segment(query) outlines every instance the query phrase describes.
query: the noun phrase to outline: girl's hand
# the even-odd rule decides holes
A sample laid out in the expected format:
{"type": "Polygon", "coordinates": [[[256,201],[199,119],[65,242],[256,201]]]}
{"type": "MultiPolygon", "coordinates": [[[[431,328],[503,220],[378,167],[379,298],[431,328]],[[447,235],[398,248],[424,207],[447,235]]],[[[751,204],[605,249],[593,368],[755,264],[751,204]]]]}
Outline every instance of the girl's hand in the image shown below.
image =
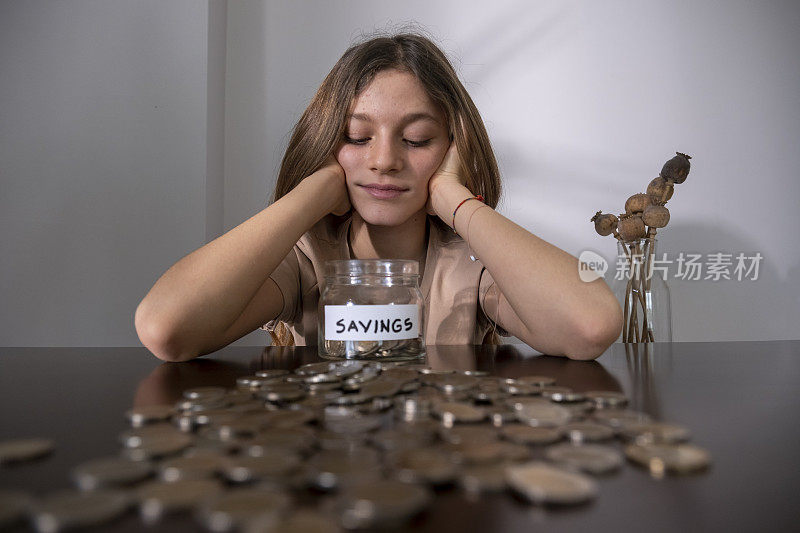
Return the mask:
{"type": "Polygon", "coordinates": [[[332,180],[330,181],[336,185],[331,188],[330,192],[334,207],[329,212],[339,217],[346,214],[351,210],[351,205],[345,179],[345,172],[332,153],[325,161],[322,167],[316,172],[332,180]]]}
{"type": "Polygon", "coordinates": [[[432,204],[432,199],[436,188],[443,185],[452,184],[465,185],[466,180],[463,171],[464,166],[456,146],[455,141],[451,141],[450,145],[439,167],[429,181],[428,186],[429,195],[426,209],[428,214],[442,216],[442,214],[437,213],[432,204]]]}

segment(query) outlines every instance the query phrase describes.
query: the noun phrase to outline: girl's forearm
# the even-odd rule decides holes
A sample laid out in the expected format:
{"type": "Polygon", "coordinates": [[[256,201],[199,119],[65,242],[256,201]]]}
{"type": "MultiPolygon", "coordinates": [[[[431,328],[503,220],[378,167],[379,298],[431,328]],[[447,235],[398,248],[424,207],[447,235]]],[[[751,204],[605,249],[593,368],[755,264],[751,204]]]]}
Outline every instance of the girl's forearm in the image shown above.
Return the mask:
{"type": "MultiPolygon", "coordinates": [[[[602,278],[588,283],[580,279],[577,258],[539,238],[478,201],[468,201],[457,210],[454,229],[468,242],[475,256],[486,266],[508,303],[524,326],[521,331],[509,331],[531,346],[545,353],[581,358],[596,358],[618,337],[622,319],[620,305],[602,278]]],[[[434,189],[432,201],[434,208],[447,223],[452,224],[452,212],[463,199],[473,194],[463,185],[447,183],[434,189]]]]}

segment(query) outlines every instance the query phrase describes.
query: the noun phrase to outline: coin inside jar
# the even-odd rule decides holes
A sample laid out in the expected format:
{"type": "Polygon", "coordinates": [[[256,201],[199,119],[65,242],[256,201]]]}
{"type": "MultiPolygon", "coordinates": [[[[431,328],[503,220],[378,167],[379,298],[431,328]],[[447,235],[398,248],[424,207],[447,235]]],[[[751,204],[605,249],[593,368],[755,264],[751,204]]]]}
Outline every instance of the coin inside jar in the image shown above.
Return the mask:
{"type": "Polygon", "coordinates": [[[596,497],[597,487],[592,479],[584,475],[568,471],[539,462],[534,462],[525,464],[508,466],[505,471],[506,483],[533,504],[544,504],[548,503],[566,505],[583,503],[596,497]]]}

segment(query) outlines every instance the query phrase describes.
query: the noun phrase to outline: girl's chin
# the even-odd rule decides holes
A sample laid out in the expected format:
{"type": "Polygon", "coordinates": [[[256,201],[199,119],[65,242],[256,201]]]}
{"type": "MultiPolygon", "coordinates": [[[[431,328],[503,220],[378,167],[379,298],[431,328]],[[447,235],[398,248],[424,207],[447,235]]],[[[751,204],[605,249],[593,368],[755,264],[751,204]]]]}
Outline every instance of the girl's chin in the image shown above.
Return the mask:
{"type": "MultiPolygon", "coordinates": [[[[408,210],[392,209],[375,209],[373,208],[359,209],[358,206],[353,206],[362,220],[368,224],[378,226],[397,226],[401,225],[415,216],[419,212],[409,212],[408,210]]],[[[424,209],[421,214],[425,215],[424,209]]]]}

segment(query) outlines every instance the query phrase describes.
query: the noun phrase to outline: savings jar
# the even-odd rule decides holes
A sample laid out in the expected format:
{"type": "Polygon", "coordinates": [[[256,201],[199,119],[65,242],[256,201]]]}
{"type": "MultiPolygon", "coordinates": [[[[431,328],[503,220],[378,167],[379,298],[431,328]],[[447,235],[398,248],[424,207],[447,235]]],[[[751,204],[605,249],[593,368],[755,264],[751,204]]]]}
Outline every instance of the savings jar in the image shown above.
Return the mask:
{"type": "Polygon", "coordinates": [[[345,260],[325,261],[325,283],[320,297],[318,315],[318,344],[320,357],[332,359],[392,360],[407,360],[420,358],[425,354],[423,313],[424,301],[419,286],[418,262],[414,260],[371,259],[367,260],[345,260]]]}

